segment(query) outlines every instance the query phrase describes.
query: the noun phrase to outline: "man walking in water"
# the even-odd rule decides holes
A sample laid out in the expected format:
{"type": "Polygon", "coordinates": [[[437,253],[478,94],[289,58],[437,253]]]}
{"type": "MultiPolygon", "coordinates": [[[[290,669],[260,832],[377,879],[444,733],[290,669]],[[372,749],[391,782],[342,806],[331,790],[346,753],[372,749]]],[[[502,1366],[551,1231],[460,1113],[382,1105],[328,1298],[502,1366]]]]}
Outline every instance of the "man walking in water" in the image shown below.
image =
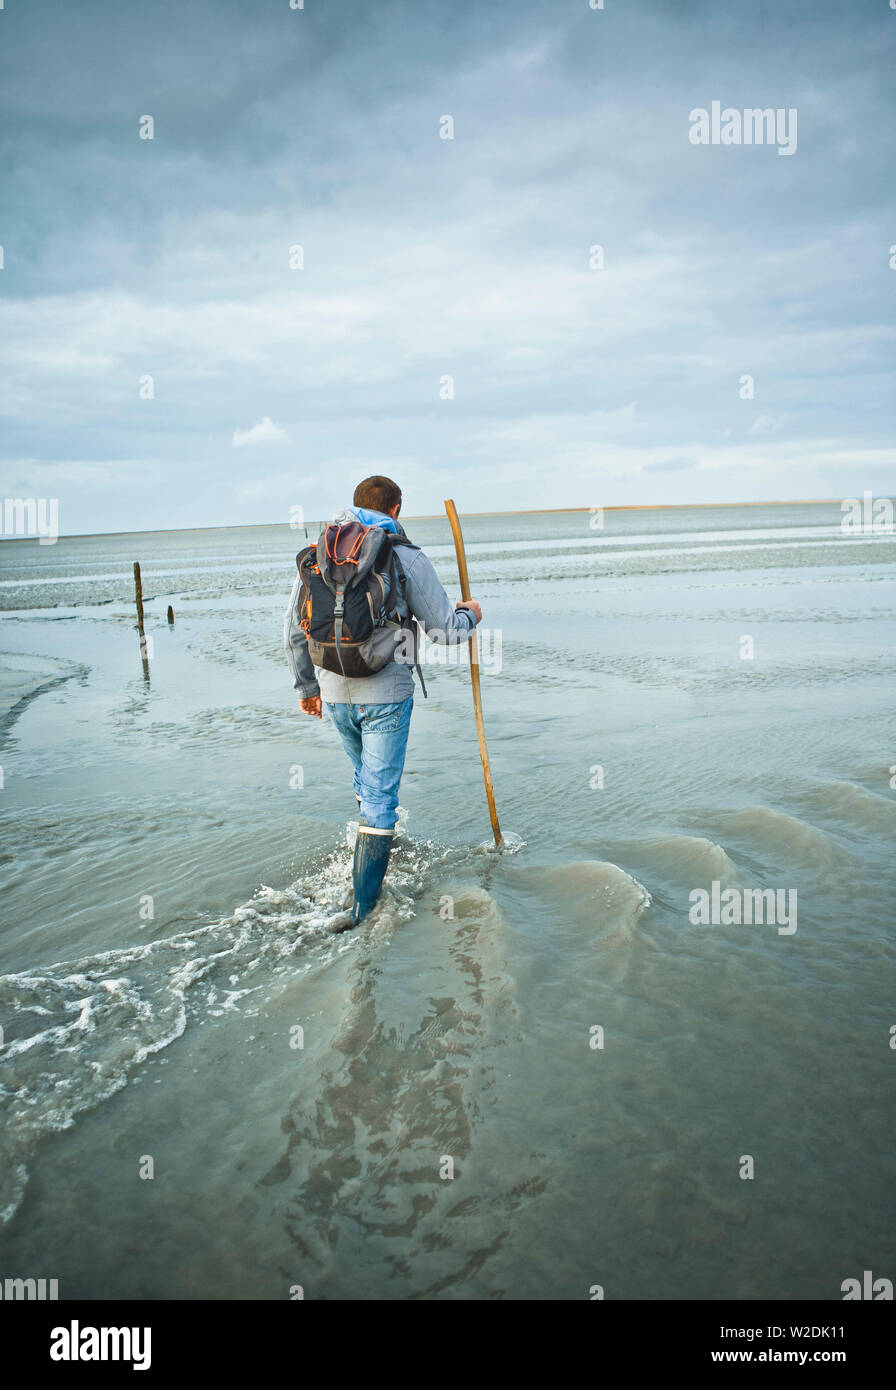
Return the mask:
{"type": "Polygon", "coordinates": [[[350,911],[332,920],[331,929],[340,930],[358,923],[376,904],[390,856],[413,703],[412,662],[401,639],[415,620],[433,641],[451,645],[467,640],[482,616],[479,603],[473,599],[453,605],[424,552],[408,541],[398,520],[402,499],[401,489],[387,477],[373,475],[356,486],[352,507],[335,516],[316,546],[296,557],[301,563],[285,617],[284,644],[302,712],[320,718],[325,705],[353,766],[353,784],[360,811],[353,867],[353,901],[350,911]],[[372,600],[367,601],[379,634],[392,644],[375,660],[379,667],[368,674],[352,674],[365,663],[350,648],[369,653],[376,641],[346,643],[350,595],[331,579],[336,572],[364,572],[363,554],[371,539],[367,528],[381,528],[392,540],[373,535],[372,546],[391,553],[385,565],[375,561],[368,571],[376,594],[382,568],[383,603],[377,615],[372,600]],[[315,664],[313,653],[330,666],[315,664]]]}

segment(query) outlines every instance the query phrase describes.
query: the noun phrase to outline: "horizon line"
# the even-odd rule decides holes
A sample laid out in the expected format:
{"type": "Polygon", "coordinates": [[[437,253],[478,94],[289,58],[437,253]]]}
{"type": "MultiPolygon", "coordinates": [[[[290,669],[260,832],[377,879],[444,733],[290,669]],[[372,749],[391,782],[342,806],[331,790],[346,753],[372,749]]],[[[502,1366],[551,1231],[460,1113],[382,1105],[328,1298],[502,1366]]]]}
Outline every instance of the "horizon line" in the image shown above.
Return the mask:
{"type": "MultiPolygon", "coordinates": [[[[550,508],[508,509],[482,511],[458,512],[459,517],[508,516],[542,514],[557,514],[659,510],[687,510],[717,507],[752,507],[842,504],[842,498],[802,499],[665,504],[636,504],[550,508]]],[[[194,531],[212,531],[238,529],[270,529],[286,527],[295,530],[316,524],[312,521],[293,526],[289,521],[270,523],[234,523],[210,526],[159,527],[136,531],[114,531],[87,533],[65,533],[56,539],[86,539],[119,536],[136,536],[194,531]]],[[[408,515],[403,521],[448,519],[445,513],[408,515]]],[[[37,536],[0,536],[0,543],[39,541],[37,536]]]]}

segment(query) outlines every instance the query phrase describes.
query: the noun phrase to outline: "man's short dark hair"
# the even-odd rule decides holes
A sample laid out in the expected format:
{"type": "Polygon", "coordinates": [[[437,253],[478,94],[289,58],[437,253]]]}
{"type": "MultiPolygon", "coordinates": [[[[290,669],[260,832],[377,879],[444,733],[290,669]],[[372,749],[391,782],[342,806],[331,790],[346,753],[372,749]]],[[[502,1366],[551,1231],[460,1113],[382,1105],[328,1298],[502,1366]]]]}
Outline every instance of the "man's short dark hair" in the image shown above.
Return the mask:
{"type": "Polygon", "coordinates": [[[395,482],[385,476],[375,475],[364,479],[354,490],[353,505],[389,514],[396,505],[400,506],[402,499],[401,490],[395,482]]]}

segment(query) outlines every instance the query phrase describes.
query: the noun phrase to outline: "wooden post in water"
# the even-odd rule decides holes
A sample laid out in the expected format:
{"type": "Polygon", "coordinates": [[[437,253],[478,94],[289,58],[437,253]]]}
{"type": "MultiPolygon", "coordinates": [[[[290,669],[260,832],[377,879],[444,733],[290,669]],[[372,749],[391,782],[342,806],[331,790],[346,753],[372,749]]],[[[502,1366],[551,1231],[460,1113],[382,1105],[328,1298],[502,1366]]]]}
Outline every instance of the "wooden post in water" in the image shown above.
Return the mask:
{"type": "MultiPolygon", "coordinates": [[[[470,665],[477,733],[484,780],[495,844],[497,848],[503,848],[504,842],[498,821],[483,722],[478,652],[478,636],[475,626],[470,635],[470,665]]],[[[445,505],[454,538],[462,596],[462,600],[469,600],[471,596],[462,534],[455,505],[452,500],[446,500],[445,505]]]]}
{"type": "Polygon", "coordinates": [[[141,572],[139,562],[134,562],[134,575],[136,595],[137,615],[138,619],[137,626],[140,639],[140,646],[144,678],[148,682],[150,678],[150,673],[147,642],[144,630],[144,615],[141,572]]]}
{"type": "Polygon", "coordinates": [[[138,621],[137,625],[139,633],[143,636],[144,630],[144,611],[143,604],[141,570],[139,562],[134,562],[133,566],[136,594],[136,601],[138,621]]]}
{"type": "Polygon", "coordinates": [[[173,626],[175,621],[174,617],[174,613],[173,606],[169,605],[167,611],[167,619],[169,626],[173,626]]]}

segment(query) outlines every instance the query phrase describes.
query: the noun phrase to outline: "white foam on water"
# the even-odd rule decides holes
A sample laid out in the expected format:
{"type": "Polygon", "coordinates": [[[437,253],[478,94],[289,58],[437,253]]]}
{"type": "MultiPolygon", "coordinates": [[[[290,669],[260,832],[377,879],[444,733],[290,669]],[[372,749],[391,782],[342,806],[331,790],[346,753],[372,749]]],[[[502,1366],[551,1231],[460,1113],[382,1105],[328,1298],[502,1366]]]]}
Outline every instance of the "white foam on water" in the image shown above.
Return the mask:
{"type": "Polygon", "coordinates": [[[513,854],[518,852],[524,848],[527,842],[519,835],[511,831],[502,831],[503,844],[500,848],[496,846],[493,836],[487,840],[482,841],[477,847],[477,853],[486,853],[493,852],[513,854]]]}
{"type": "Polygon", "coordinates": [[[191,1022],[239,1011],[254,1017],[266,1004],[281,977],[315,969],[363,942],[370,933],[381,936],[415,915],[417,902],[433,866],[468,860],[470,853],[400,836],[396,843],[380,902],[360,929],[335,938],[324,930],[336,904],[351,888],[351,856],[340,848],[290,886],[280,889],[262,885],[248,903],[239,905],[229,917],[190,931],[136,946],[102,952],[75,962],[0,976],[0,1012],[7,1038],[0,1052],[0,1095],[6,1114],[0,1141],[0,1217],[7,1222],[19,1207],[26,1187],[28,1158],[46,1135],[71,1127],[77,1115],[105,1101],[127,1084],[130,1072],[181,1037],[191,1022]]]}

